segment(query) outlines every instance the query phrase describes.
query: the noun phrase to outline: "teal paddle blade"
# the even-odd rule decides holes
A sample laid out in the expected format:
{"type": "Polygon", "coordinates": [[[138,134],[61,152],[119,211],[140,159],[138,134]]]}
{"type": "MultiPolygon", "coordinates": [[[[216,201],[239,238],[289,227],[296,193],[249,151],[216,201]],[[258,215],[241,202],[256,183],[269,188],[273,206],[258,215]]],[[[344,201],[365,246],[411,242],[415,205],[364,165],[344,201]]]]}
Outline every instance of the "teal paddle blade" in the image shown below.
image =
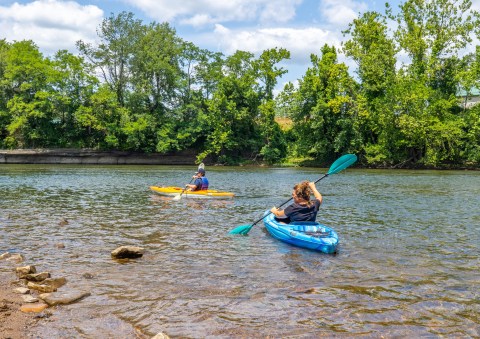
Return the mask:
{"type": "Polygon", "coordinates": [[[229,232],[229,234],[236,234],[247,235],[250,230],[253,226],[253,224],[246,224],[237,227],[229,232]]]}
{"type": "Polygon", "coordinates": [[[328,175],[333,174],[335,174],[343,170],[351,165],[357,161],[357,156],[353,154],[345,154],[336,160],[330,167],[329,172],[328,170],[328,175]]]}

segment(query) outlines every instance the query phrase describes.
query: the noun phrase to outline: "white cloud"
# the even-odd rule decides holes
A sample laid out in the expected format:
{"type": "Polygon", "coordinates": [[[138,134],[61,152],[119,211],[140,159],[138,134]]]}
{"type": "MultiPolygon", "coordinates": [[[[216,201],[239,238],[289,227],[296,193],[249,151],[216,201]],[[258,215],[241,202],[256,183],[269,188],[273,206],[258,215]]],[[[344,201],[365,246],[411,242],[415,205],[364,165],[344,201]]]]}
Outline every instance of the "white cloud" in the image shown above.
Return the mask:
{"type": "Polygon", "coordinates": [[[294,18],[296,6],[300,4],[303,0],[283,0],[279,1],[263,0],[188,0],[173,2],[170,0],[126,0],[128,3],[144,12],[149,17],[160,22],[167,22],[177,21],[181,23],[196,26],[203,24],[221,23],[230,22],[253,21],[283,23],[289,21],[294,18]]]}
{"type": "Polygon", "coordinates": [[[221,45],[221,49],[227,54],[233,53],[237,50],[249,51],[258,55],[266,49],[278,47],[282,47],[290,51],[292,55],[292,59],[301,64],[310,62],[310,54],[320,54],[320,49],[325,44],[332,45],[339,47],[341,37],[336,33],[318,28],[306,28],[302,29],[286,28],[268,28],[253,30],[231,30],[221,25],[217,24],[214,33],[215,40],[221,45]]]}
{"type": "Polygon", "coordinates": [[[480,0],[472,0],[472,4],[471,9],[476,11],[480,11],[480,0]]]}
{"type": "Polygon", "coordinates": [[[88,42],[93,41],[96,37],[96,30],[103,18],[103,11],[98,7],[91,5],[84,6],[72,1],[46,0],[38,0],[25,4],[14,3],[9,6],[0,6],[0,30],[2,34],[1,38],[6,38],[8,41],[33,40],[42,51],[48,54],[53,53],[61,49],[73,50],[75,47],[75,42],[81,39],[88,42]]]}
{"type": "Polygon", "coordinates": [[[352,0],[336,1],[338,0],[323,0],[320,5],[320,11],[325,20],[331,24],[335,26],[342,27],[342,29],[346,29],[348,24],[358,17],[358,13],[364,12],[369,8],[366,4],[361,2],[359,3],[352,0]]]}

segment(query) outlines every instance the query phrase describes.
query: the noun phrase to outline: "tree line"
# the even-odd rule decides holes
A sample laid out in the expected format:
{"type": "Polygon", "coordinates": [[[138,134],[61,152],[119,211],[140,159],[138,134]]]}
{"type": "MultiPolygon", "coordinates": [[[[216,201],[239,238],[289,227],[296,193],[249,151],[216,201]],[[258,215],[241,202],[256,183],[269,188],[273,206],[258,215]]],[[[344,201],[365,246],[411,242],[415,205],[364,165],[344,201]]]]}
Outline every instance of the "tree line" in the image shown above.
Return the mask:
{"type": "Polygon", "coordinates": [[[472,39],[480,39],[480,15],[471,9],[470,0],[407,0],[395,11],[386,3],[385,13],[365,12],[353,21],[344,32],[345,40],[340,50],[330,45],[319,46],[319,54],[310,56],[311,64],[296,86],[289,82],[277,96],[274,90],[286,69],[280,65],[291,56],[285,48],[267,49],[258,56],[241,50],[229,56],[202,49],[180,38],[168,23],[145,24],[131,13],[124,12],[105,18],[97,31],[99,42],[95,44],[77,41],[78,56],[62,49],[50,57],[44,57],[34,42],[29,40],[10,42],[0,39],[0,148],[51,148],[64,147],[168,153],[194,149],[200,162],[208,156],[218,163],[233,164],[248,161],[260,161],[272,164],[298,159],[322,164],[329,163],[343,153],[356,153],[365,166],[388,167],[417,166],[478,166],[480,162],[480,105],[467,108],[459,104],[457,94],[460,89],[468,94],[480,87],[480,46],[473,46],[472,39]],[[338,58],[340,51],[357,64],[354,76],[338,58]]]}

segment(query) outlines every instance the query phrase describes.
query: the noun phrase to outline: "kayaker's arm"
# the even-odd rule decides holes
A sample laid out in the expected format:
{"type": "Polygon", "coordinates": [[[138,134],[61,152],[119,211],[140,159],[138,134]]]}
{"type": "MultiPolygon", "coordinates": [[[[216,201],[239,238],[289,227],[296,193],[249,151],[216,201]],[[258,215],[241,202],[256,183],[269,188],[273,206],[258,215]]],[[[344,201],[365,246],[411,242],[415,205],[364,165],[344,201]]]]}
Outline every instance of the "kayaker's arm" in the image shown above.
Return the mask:
{"type": "Polygon", "coordinates": [[[317,189],[315,185],[315,182],[309,182],[309,186],[311,189],[315,197],[320,203],[321,204],[323,200],[323,198],[321,194],[317,189]]]}
{"type": "Polygon", "coordinates": [[[286,216],[284,212],[284,210],[281,210],[276,207],[272,207],[270,211],[277,217],[284,217],[286,216]]]}

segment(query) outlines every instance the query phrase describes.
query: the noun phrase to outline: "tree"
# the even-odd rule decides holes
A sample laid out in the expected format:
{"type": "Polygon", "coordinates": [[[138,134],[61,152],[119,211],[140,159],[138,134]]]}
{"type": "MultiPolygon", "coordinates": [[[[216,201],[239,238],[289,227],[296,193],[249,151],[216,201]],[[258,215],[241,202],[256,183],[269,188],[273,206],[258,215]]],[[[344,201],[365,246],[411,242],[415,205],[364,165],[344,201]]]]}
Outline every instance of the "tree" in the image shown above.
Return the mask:
{"type": "Polygon", "coordinates": [[[60,50],[55,55],[52,61],[53,72],[49,80],[50,84],[47,97],[49,105],[43,108],[52,112],[52,116],[54,120],[57,138],[56,144],[63,147],[68,146],[76,146],[82,143],[82,130],[75,119],[75,112],[82,106],[88,106],[91,98],[99,84],[98,79],[94,76],[92,67],[86,63],[82,57],[76,56],[64,50],[60,50]]]}
{"type": "Polygon", "coordinates": [[[392,88],[396,82],[395,57],[396,51],[394,41],[388,37],[388,32],[385,17],[375,12],[368,12],[352,22],[344,33],[351,36],[350,40],[346,41],[343,48],[345,54],[357,63],[357,73],[360,80],[360,92],[357,98],[359,128],[363,137],[363,148],[367,162],[371,164],[385,164],[394,160],[394,155],[397,151],[394,141],[398,138],[392,88]]]}
{"type": "Polygon", "coordinates": [[[295,102],[292,106],[291,116],[294,123],[293,132],[297,140],[294,151],[298,156],[309,157],[324,162],[330,162],[343,153],[356,150],[359,145],[359,137],[355,122],[357,112],[355,104],[356,84],[349,74],[346,65],[337,63],[337,54],[335,48],[324,45],[321,50],[322,56],[311,55],[312,66],[307,71],[299,83],[299,87],[295,95],[295,102]]]}
{"type": "Polygon", "coordinates": [[[31,41],[20,41],[12,44],[6,54],[6,64],[4,72],[3,87],[5,90],[7,103],[6,108],[10,117],[9,122],[6,128],[8,135],[4,140],[5,146],[10,147],[44,147],[49,146],[54,138],[54,129],[52,125],[52,117],[49,111],[43,110],[45,95],[49,77],[52,71],[51,63],[40,53],[37,46],[31,41]]]}
{"type": "Polygon", "coordinates": [[[121,148],[125,143],[122,128],[128,121],[128,113],[126,109],[120,106],[115,94],[108,85],[102,85],[91,97],[88,105],[79,107],[75,112],[74,117],[76,121],[83,130],[83,142],[82,147],[86,147],[100,149],[116,149],[121,148]]]}
{"type": "Polygon", "coordinates": [[[143,35],[144,29],[141,20],[136,20],[133,13],[122,12],[115,17],[112,13],[109,18],[104,19],[97,33],[101,40],[100,44],[96,47],[82,41],[77,41],[77,47],[80,51],[95,67],[99,69],[104,80],[115,93],[119,103],[123,108],[126,104],[126,99],[131,73],[131,62],[137,47],[137,43],[143,35]]]}
{"type": "Polygon", "coordinates": [[[199,122],[205,126],[207,134],[205,146],[205,150],[198,156],[199,161],[209,155],[217,156],[220,162],[234,163],[244,156],[250,157],[259,149],[260,143],[255,119],[258,114],[258,107],[261,102],[258,93],[255,89],[257,85],[256,73],[253,67],[253,53],[239,51],[226,58],[223,71],[224,77],[219,81],[217,89],[208,103],[208,110],[199,116],[199,122]]]}
{"type": "Polygon", "coordinates": [[[254,62],[254,66],[259,73],[259,77],[264,86],[263,89],[263,93],[262,97],[267,101],[273,99],[273,91],[278,81],[278,78],[287,73],[288,71],[282,67],[279,68],[275,65],[286,59],[290,59],[290,52],[283,48],[274,48],[263,51],[259,58],[254,62]]]}
{"type": "Polygon", "coordinates": [[[8,100],[7,93],[7,89],[10,87],[5,79],[5,73],[7,65],[7,59],[8,51],[11,45],[3,38],[0,42],[0,147],[5,147],[4,141],[8,134],[6,127],[11,122],[10,115],[7,110],[7,104],[8,100]]]}
{"type": "Polygon", "coordinates": [[[404,66],[395,91],[397,98],[397,110],[399,129],[403,136],[402,141],[410,160],[428,165],[437,165],[443,162],[458,159],[458,149],[463,148],[461,136],[463,121],[457,116],[458,108],[455,95],[459,85],[455,76],[460,70],[460,63],[456,55],[471,41],[470,35],[478,23],[477,18],[470,15],[471,2],[467,0],[456,1],[442,0],[427,1],[423,0],[408,0],[400,6],[400,12],[395,16],[388,10],[389,16],[397,21],[398,28],[394,35],[400,47],[410,57],[411,63],[404,66]]]}

